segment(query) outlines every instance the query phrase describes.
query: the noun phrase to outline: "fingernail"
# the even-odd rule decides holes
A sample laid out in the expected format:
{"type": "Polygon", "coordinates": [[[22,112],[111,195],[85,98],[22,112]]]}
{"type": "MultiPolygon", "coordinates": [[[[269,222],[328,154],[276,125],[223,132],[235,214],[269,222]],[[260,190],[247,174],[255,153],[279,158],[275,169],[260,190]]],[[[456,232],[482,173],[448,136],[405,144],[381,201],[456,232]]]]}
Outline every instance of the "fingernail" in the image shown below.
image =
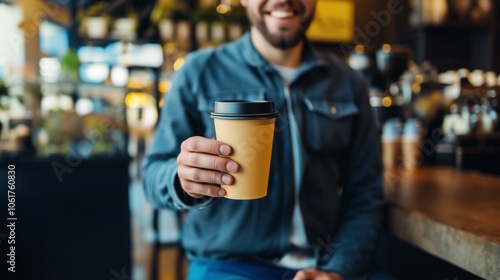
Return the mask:
{"type": "Polygon", "coordinates": [[[220,189],[218,192],[218,194],[220,197],[224,197],[226,194],[225,190],[224,189],[220,189]]]}
{"type": "Polygon", "coordinates": [[[224,155],[229,155],[230,151],[230,147],[226,145],[221,145],[219,148],[219,152],[224,155]]]}
{"type": "Polygon", "coordinates": [[[232,162],[228,162],[226,166],[227,171],[231,173],[233,173],[237,171],[238,167],[238,165],[236,163],[232,162]]]}
{"type": "Polygon", "coordinates": [[[231,183],[231,177],[228,175],[223,175],[222,178],[222,182],[226,185],[232,184],[231,183]]]}

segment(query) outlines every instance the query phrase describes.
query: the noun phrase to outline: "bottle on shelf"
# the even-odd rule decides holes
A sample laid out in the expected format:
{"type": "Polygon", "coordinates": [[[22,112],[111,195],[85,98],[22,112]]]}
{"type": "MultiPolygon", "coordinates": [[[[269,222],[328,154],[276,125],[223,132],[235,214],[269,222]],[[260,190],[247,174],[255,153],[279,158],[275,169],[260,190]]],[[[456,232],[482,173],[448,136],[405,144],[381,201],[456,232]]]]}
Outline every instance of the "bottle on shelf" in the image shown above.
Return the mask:
{"type": "Polygon", "coordinates": [[[177,35],[177,24],[185,21],[189,22],[190,18],[190,11],[189,7],[185,1],[177,0],[160,0],[153,9],[150,16],[151,21],[158,23],[158,29],[160,38],[162,42],[167,43],[174,39],[177,35]]]}
{"type": "Polygon", "coordinates": [[[456,135],[462,135],[469,134],[471,130],[470,121],[470,114],[471,116],[469,109],[466,105],[463,105],[460,110],[460,118],[456,121],[453,129],[456,135]]]}
{"type": "Polygon", "coordinates": [[[167,42],[173,40],[174,36],[174,23],[172,19],[168,18],[164,18],[159,21],[158,25],[159,35],[162,41],[167,42]]]}
{"type": "Polygon", "coordinates": [[[245,9],[241,4],[239,0],[230,0],[231,11],[229,15],[228,14],[229,19],[227,39],[230,41],[233,41],[241,37],[248,26],[248,22],[245,9]]]}
{"type": "Polygon", "coordinates": [[[176,23],[175,42],[179,51],[187,53],[191,50],[191,35],[190,37],[191,32],[191,28],[190,24],[188,20],[181,20],[176,23]]]}
{"type": "Polygon", "coordinates": [[[444,135],[444,142],[451,143],[455,142],[455,127],[457,123],[461,121],[461,117],[459,113],[459,109],[458,105],[455,103],[450,106],[450,110],[448,114],[444,116],[442,127],[442,131],[444,135]]]}
{"type": "Polygon", "coordinates": [[[480,132],[481,126],[480,128],[481,122],[481,106],[478,104],[474,104],[471,109],[472,109],[469,116],[469,121],[470,131],[473,133],[480,132]]]}
{"type": "Polygon", "coordinates": [[[211,46],[208,35],[209,35],[209,23],[206,21],[199,21],[195,23],[195,34],[197,46],[200,49],[206,48],[211,46]]]}
{"type": "Polygon", "coordinates": [[[159,6],[155,7],[151,17],[160,18],[159,23],[159,31],[161,40],[163,44],[164,57],[164,61],[161,72],[170,75],[182,65],[186,54],[192,50],[190,15],[190,11],[185,1],[175,0],[165,0],[157,2],[159,6]]]}
{"type": "Polygon", "coordinates": [[[498,122],[498,117],[496,113],[492,108],[490,103],[487,99],[483,99],[481,107],[479,130],[480,132],[484,134],[488,134],[494,132],[496,123],[498,122]]]}
{"type": "Polygon", "coordinates": [[[500,84],[498,87],[496,84],[497,82],[500,83],[496,78],[496,72],[488,72],[486,77],[487,83],[487,88],[486,93],[484,99],[484,104],[483,104],[486,108],[488,114],[492,121],[493,129],[495,131],[500,131],[500,121],[499,117],[500,113],[500,104],[498,96],[500,89],[500,84]]]}
{"type": "Polygon", "coordinates": [[[215,45],[211,42],[210,33],[211,27],[214,22],[220,21],[216,9],[217,5],[217,1],[213,0],[199,0],[197,7],[193,12],[192,19],[195,25],[195,35],[196,41],[198,48],[205,48],[210,47],[215,45]]]}
{"type": "Polygon", "coordinates": [[[213,45],[218,45],[224,42],[225,40],[225,27],[223,23],[221,22],[212,22],[211,27],[210,25],[211,41],[213,45]]]}

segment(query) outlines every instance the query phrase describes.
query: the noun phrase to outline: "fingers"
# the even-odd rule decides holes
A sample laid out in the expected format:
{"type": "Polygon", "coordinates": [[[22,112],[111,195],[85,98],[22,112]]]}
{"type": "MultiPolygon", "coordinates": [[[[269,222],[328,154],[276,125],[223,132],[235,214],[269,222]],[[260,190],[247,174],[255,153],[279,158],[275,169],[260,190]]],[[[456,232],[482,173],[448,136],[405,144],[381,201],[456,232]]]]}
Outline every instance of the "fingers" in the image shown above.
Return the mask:
{"type": "MultiPolygon", "coordinates": [[[[179,166],[183,165],[210,170],[217,170],[221,172],[232,173],[238,172],[239,165],[227,157],[221,157],[220,155],[226,156],[232,153],[231,147],[228,145],[216,140],[196,136],[186,139],[181,145],[181,152],[178,157],[177,160],[179,166]]],[[[211,183],[221,183],[219,182],[208,181],[211,183]]]]}
{"type": "Polygon", "coordinates": [[[343,280],[343,279],[339,274],[335,273],[327,272],[315,269],[305,269],[307,270],[302,270],[298,271],[293,279],[294,280],[343,280]]]}
{"type": "Polygon", "coordinates": [[[181,182],[184,190],[187,194],[191,196],[196,198],[200,198],[205,196],[214,197],[224,197],[226,194],[225,190],[219,187],[214,185],[204,184],[199,183],[190,181],[186,181],[183,183],[181,182]]]}
{"type": "Polygon", "coordinates": [[[314,279],[313,276],[312,272],[309,270],[301,270],[299,271],[298,271],[293,279],[294,280],[305,280],[314,279]]]}
{"type": "Polygon", "coordinates": [[[221,172],[233,173],[237,172],[239,167],[235,162],[228,158],[212,155],[194,152],[188,152],[182,153],[178,156],[178,165],[184,165],[199,168],[211,170],[217,170],[221,172]]]}
{"type": "Polygon", "coordinates": [[[230,185],[234,183],[234,178],[230,175],[222,172],[197,168],[186,166],[178,166],[178,174],[182,187],[187,194],[196,198],[200,198],[204,196],[219,197],[224,197],[226,194],[225,190],[219,187],[220,184],[226,185],[230,185]]]}
{"type": "Polygon", "coordinates": [[[193,197],[198,198],[205,196],[217,197],[226,196],[226,191],[217,185],[230,185],[234,183],[234,178],[227,173],[236,173],[239,169],[239,164],[224,156],[230,155],[232,151],[231,147],[228,145],[216,140],[195,136],[184,141],[181,145],[181,151],[177,158],[178,168],[178,175],[182,187],[186,193],[193,197]]]}
{"type": "Polygon", "coordinates": [[[198,136],[194,136],[187,139],[181,145],[181,150],[183,150],[191,152],[204,153],[216,155],[226,155],[226,156],[231,154],[232,150],[230,146],[219,141],[198,136]]]}
{"type": "Polygon", "coordinates": [[[178,171],[179,178],[189,181],[201,183],[217,184],[218,185],[222,184],[225,185],[230,185],[234,182],[234,178],[228,174],[216,171],[199,169],[200,168],[182,167],[178,171]]]}

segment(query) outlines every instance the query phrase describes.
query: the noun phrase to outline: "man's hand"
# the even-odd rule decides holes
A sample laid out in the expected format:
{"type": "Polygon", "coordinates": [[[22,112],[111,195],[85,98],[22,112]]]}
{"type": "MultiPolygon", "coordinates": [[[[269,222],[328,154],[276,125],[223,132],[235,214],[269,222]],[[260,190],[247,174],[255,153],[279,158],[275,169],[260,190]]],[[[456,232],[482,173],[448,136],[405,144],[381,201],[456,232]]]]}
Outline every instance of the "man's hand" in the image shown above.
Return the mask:
{"type": "Polygon", "coordinates": [[[231,147],[228,145],[216,140],[195,136],[187,139],[181,145],[181,150],[177,158],[178,168],[178,175],[183,190],[189,195],[196,198],[200,198],[205,196],[218,197],[222,197],[226,195],[225,190],[219,187],[220,184],[229,185],[234,184],[234,178],[228,173],[234,173],[238,171],[239,167],[237,163],[225,157],[220,157],[230,155],[232,151],[231,147]]]}
{"type": "Polygon", "coordinates": [[[307,270],[302,270],[298,271],[293,279],[294,280],[343,280],[342,276],[336,273],[322,271],[315,269],[305,269],[307,270]]]}

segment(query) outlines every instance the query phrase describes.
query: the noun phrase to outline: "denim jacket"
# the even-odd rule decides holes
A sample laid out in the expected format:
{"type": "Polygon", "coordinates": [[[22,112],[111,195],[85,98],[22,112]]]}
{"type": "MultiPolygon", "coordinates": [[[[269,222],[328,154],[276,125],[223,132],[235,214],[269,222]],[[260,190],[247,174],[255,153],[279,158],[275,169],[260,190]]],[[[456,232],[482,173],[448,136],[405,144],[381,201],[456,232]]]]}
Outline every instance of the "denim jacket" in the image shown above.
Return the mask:
{"type": "Polygon", "coordinates": [[[290,128],[284,91],[289,89],[294,114],[298,124],[304,148],[304,175],[299,195],[308,243],[317,250],[318,269],[338,272],[348,279],[364,279],[369,271],[375,251],[378,233],[382,223],[382,169],[378,135],[366,88],[362,79],[335,56],[318,52],[306,42],[301,64],[287,89],[277,71],[256,51],[247,32],[241,39],[214,49],[201,50],[188,55],[184,66],[174,75],[152,143],[146,154],[143,171],[145,195],[154,207],[186,210],[182,230],[181,243],[190,257],[205,259],[256,259],[272,263],[291,250],[289,241],[294,202],[294,175],[290,128]],[[214,125],[210,115],[215,101],[225,99],[273,100],[280,115],[276,122],[268,194],[265,198],[243,201],[220,198],[193,199],[183,192],[178,179],[176,158],[180,151],[181,142],[192,136],[215,137],[214,125]]]}

